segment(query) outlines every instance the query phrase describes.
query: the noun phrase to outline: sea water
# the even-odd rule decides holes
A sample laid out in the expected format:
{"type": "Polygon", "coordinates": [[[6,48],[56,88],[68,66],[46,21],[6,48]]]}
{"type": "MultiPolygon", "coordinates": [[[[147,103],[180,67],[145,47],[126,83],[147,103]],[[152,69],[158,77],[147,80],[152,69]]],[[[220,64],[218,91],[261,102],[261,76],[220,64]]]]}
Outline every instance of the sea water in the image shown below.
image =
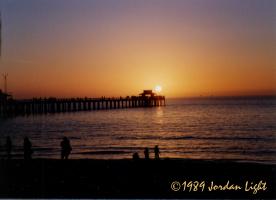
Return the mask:
{"type": "Polygon", "coordinates": [[[215,160],[220,159],[231,159],[243,161],[276,163],[276,97],[235,97],[219,98],[211,97],[209,98],[167,99],[165,107],[135,108],[75,112],[40,115],[20,116],[0,120],[0,135],[1,157],[4,157],[6,137],[10,135],[13,145],[12,157],[17,158],[23,158],[23,140],[25,136],[29,137],[32,143],[34,151],[33,158],[60,158],[60,142],[64,136],[69,138],[73,149],[69,158],[74,159],[112,159],[131,158],[136,151],[142,159],[145,146],[150,149],[150,158],[154,157],[153,149],[155,145],[159,146],[162,158],[205,159],[215,160]]]}

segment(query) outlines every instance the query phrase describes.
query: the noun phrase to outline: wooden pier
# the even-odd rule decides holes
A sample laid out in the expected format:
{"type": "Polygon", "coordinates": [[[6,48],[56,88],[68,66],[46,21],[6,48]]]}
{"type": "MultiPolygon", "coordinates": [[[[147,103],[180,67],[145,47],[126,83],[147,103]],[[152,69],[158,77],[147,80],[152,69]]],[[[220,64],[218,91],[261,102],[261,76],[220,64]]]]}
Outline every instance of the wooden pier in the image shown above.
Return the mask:
{"type": "Polygon", "coordinates": [[[98,98],[36,98],[25,100],[16,100],[12,99],[0,100],[0,115],[3,116],[24,115],[53,113],[68,112],[87,111],[109,109],[136,108],[141,107],[150,107],[165,106],[165,96],[158,96],[153,93],[149,95],[150,90],[146,90],[138,96],[125,97],[115,98],[104,98],[106,97],[98,98]]]}

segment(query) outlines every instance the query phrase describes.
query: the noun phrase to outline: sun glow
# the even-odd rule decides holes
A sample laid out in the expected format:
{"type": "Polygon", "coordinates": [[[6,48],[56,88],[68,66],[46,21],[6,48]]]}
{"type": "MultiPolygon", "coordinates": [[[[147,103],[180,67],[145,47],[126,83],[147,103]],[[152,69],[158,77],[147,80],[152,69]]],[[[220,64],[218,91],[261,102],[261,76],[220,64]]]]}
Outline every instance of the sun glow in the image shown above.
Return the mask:
{"type": "Polygon", "coordinates": [[[155,86],[155,90],[154,88],[155,92],[160,93],[162,91],[162,87],[159,85],[155,86]]]}

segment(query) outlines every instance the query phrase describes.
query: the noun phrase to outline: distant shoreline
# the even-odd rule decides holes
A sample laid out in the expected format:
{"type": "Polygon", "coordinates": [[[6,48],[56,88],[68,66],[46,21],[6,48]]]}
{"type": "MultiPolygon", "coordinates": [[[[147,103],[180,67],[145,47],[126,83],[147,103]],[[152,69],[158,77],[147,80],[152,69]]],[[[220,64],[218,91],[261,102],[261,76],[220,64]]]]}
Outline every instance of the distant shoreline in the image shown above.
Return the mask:
{"type": "Polygon", "coordinates": [[[246,99],[263,98],[276,99],[276,94],[274,95],[238,95],[220,96],[205,95],[199,96],[195,96],[179,97],[169,97],[169,96],[165,99],[170,100],[177,100],[194,99],[246,99]]]}

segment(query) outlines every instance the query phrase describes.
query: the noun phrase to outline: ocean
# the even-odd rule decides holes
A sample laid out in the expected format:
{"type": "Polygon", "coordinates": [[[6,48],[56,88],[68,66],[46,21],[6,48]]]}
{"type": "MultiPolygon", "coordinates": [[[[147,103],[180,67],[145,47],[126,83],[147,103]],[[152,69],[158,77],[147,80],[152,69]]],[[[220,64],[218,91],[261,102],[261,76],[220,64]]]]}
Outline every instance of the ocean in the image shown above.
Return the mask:
{"type": "Polygon", "coordinates": [[[65,135],[69,138],[73,149],[70,156],[71,159],[113,159],[132,158],[132,154],[137,152],[142,159],[145,146],[150,149],[150,158],[154,157],[153,149],[155,145],[159,146],[162,158],[205,159],[215,160],[220,159],[231,159],[240,161],[276,163],[276,97],[235,97],[219,98],[211,97],[208,98],[167,99],[165,107],[137,108],[75,112],[41,115],[19,116],[11,118],[0,119],[0,132],[1,158],[5,155],[5,144],[7,135],[11,137],[13,146],[12,158],[23,158],[23,140],[25,136],[29,137],[32,143],[34,151],[33,158],[60,158],[60,142],[65,135]]]}

